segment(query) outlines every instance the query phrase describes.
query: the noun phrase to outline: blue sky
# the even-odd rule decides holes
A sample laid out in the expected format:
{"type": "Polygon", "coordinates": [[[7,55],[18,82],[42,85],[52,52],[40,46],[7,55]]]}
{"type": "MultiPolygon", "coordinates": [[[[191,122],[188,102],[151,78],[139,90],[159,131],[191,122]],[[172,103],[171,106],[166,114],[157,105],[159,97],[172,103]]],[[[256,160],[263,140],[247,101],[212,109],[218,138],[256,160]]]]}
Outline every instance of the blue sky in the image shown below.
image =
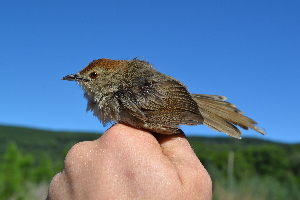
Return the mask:
{"type": "MultiPolygon", "coordinates": [[[[62,77],[69,74],[76,73],[93,60],[101,58],[122,59],[132,59],[137,56],[150,62],[157,69],[182,81],[192,93],[224,95],[248,116],[259,122],[259,126],[267,130],[267,135],[263,136],[253,131],[243,131],[243,137],[255,137],[268,140],[292,143],[299,143],[300,107],[299,77],[300,73],[300,1],[220,1],[197,0],[193,1],[111,1],[0,1],[0,41],[1,91],[0,124],[24,126],[45,129],[56,130],[101,132],[106,130],[90,112],[86,114],[86,101],[79,86],[73,82],[61,81],[62,77]]],[[[184,126],[183,130],[189,135],[195,134],[205,136],[225,136],[225,134],[216,132],[203,126],[189,127],[184,126]]]]}

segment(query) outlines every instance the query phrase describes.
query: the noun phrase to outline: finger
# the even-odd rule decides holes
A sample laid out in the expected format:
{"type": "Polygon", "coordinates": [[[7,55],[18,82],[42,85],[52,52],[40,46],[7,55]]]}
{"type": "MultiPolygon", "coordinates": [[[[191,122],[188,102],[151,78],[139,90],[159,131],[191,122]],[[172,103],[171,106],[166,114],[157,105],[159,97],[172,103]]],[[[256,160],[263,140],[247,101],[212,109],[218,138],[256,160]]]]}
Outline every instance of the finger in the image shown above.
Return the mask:
{"type": "Polygon", "coordinates": [[[61,173],[56,174],[52,180],[49,186],[48,195],[46,199],[46,200],[65,199],[71,199],[70,196],[70,189],[67,184],[65,175],[63,172],[59,172],[61,173]]]}
{"type": "MultiPolygon", "coordinates": [[[[182,185],[186,190],[195,192],[195,196],[199,196],[201,193],[203,199],[211,199],[212,193],[212,184],[210,176],[195,154],[190,145],[183,132],[179,134],[166,135],[158,134],[151,134],[147,131],[136,129],[122,124],[118,124],[112,128],[112,132],[106,135],[110,137],[113,135],[118,138],[112,140],[117,143],[120,148],[118,151],[126,151],[127,156],[133,155],[131,164],[136,164],[142,167],[141,169],[151,172],[152,174],[159,173],[149,166],[154,163],[160,170],[160,174],[168,174],[169,178],[175,179],[179,177],[182,185]],[[131,139],[124,141],[125,137],[131,139]]],[[[135,165],[130,165],[129,167],[133,169],[135,165]]]]}
{"type": "Polygon", "coordinates": [[[182,133],[169,135],[155,134],[156,139],[160,144],[163,154],[168,157],[176,168],[181,181],[183,186],[190,191],[195,191],[198,193],[194,195],[202,194],[204,199],[210,199],[212,195],[212,184],[211,179],[207,171],[202,164],[195,154],[183,132],[182,133]]]}
{"type": "Polygon", "coordinates": [[[80,199],[83,194],[87,197],[93,197],[105,194],[113,199],[117,199],[126,196],[130,199],[162,199],[161,196],[166,195],[164,199],[173,199],[170,193],[175,196],[176,192],[169,191],[179,191],[181,185],[178,179],[178,175],[173,165],[170,161],[162,152],[160,145],[152,134],[146,131],[134,128],[121,124],[116,124],[104,133],[99,139],[89,142],[82,142],[74,146],[69,152],[65,160],[65,167],[64,172],[68,184],[72,192],[79,194],[72,194],[73,199],[80,199]]]}
{"type": "MultiPolygon", "coordinates": [[[[161,173],[165,173],[166,165],[173,169],[175,167],[171,164],[169,159],[162,153],[161,147],[156,138],[149,132],[144,130],[138,129],[122,124],[116,124],[109,129],[98,141],[98,146],[101,146],[110,155],[114,155],[114,159],[118,162],[122,162],[124,169],[132,169],[131,171],[139,172],[140,169],[143,175],[145,171],[150,172],[161,171],[161,173]]],[[[170,173],[170,168],[167,172],[170,173]]]]}

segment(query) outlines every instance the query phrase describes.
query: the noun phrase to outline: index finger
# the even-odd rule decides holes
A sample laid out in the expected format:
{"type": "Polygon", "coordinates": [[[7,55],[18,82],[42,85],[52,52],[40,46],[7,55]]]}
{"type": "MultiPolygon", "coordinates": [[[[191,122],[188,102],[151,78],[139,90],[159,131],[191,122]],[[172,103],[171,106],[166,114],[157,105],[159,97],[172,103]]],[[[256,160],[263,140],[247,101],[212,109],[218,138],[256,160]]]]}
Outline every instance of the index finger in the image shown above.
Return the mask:
{"type": "Polygon", "coordinates": [[[212,182],[210,176],[207,171],[198,158],[191,147],[184,133],[182,132],[178,134],[166,135],[158,134],[154,134],[161,147],[163,154],[168,157],[177,170],[177,172],[183,186],[190,191],[194,191],[196,192],[195,196],[202,195],[203,199],[211,199],[212,195],[212,182]]]}

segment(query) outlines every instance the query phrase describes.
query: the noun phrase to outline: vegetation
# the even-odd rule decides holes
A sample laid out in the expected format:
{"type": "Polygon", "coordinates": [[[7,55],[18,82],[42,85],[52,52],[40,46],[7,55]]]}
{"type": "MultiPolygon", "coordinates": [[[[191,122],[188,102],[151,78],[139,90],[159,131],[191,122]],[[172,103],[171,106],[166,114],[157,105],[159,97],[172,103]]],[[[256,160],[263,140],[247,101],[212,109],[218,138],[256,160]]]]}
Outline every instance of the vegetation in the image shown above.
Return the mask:
{"type": "MultiPolygon", "coordinates": [[[[231,138],[190,137],[189,140],[197,155],[212,177],[213,183],[213,199],[231,200],[270,199],[300,199],[300,144],[290,145],[249,138],[238,140],[231,138]],[[232,159],[229,158],[231,154],[232,159]]],[[[62,170],[64,158],[68,150],[75,144],[81,141],[88,141],[98,139],[100,134],[84,133],[74,133],[45,131],[18,127],[0,126],[0,199],[42,199],[46,197],[48,184],[54,175],[62,170]]]]}

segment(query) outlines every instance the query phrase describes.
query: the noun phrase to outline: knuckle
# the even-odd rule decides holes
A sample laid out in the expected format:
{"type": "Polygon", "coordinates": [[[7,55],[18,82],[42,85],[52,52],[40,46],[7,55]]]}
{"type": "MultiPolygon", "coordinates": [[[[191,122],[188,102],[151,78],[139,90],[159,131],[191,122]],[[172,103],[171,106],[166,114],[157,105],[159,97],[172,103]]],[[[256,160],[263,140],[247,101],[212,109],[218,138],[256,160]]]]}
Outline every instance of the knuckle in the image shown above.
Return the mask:
{"type": "Polygon", "coordinates": [[[90,141],[86,141],[84,142],[80,142],[74,145],[68,152],[65,158],[64,165],[64,169],[67,170],[71,170],[77,167],[80,167],[81,163],[84,162],[88,151],[89,153],[92,146],[92,142],[90,141]]]}

